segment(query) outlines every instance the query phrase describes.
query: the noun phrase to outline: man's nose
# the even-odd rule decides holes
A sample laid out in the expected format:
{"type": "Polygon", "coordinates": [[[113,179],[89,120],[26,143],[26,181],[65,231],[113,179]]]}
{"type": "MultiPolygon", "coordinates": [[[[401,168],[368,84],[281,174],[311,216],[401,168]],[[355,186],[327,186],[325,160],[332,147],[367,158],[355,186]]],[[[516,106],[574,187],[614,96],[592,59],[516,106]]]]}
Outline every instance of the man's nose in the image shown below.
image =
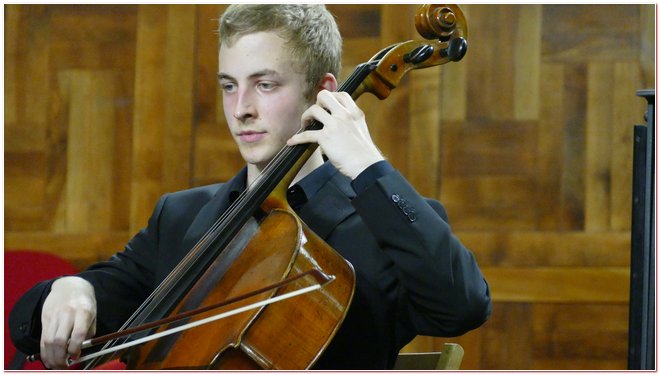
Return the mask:
{"type": "Polygon", "coordinates": [[[254,105],[253,100],[252,94],[247,89],[238,93],[238,97],[234,111],[233,115],[236,119],[240,120],[244,120],[250,118],[256,117],[256,109],[254,105]]]}

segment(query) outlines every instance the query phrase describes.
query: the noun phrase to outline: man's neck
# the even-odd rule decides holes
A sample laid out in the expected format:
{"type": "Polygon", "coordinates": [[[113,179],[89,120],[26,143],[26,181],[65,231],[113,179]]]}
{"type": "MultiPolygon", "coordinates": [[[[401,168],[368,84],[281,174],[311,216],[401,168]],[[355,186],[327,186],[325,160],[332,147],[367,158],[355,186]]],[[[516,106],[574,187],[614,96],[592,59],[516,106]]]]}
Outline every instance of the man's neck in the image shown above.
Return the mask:
{"type": "MultiPolygon", "coordinates": [[[[304,165],[293,180],[291,185],[295,185],[295,184],[324,163],[320,148],[317,148],[304,165]]],[[[253,164],[247,164],[247,185],[249,188],[252,184],[262,172],[265,167],[261,167],[253,164]]]]}

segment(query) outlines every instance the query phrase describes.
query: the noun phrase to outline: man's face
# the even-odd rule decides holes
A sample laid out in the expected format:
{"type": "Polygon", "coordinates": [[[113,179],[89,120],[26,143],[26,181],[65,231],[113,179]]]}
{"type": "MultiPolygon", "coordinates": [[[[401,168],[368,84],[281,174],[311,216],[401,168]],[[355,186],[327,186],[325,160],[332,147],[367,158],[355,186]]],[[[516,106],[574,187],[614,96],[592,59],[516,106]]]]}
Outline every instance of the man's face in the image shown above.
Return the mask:
{"type": "Polygon", "coordinates": [[[285,41],[274,33],[261,32],[242,36],[230,46],[222,44],[219,53],[219,70],[218,77],[223,93],[223,106],[229,129],[245,161],[261,170],[285,144],[288,139],[301,128],[301,115],[310,104],[304,97],[305,75],[294,70],[295,65],[285,41]]]}

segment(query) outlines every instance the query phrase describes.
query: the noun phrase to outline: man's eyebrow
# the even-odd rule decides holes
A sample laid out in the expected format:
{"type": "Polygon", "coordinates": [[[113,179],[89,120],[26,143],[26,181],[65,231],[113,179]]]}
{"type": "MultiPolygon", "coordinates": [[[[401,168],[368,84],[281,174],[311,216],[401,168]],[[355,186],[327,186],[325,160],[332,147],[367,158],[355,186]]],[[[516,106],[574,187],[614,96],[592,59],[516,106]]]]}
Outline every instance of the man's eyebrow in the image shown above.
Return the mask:
{"type": "MultiPolygon", "coordinates": [[[[271,75],[277,76],[281,75],[276,71],[271,69],[265,69],[261,70],[251,74],[248,78],[252,79],[257,78],[264,76],[271,75]]],[[[218,72],[217,75],[218,80],[226,79],[227,80],[236,80],[230,75],[222,72],[218,72]]]]}
{"type": "Polygon", "coordinates": [[[220,80],[226,79],[227,80],[233,80],[233,78],[229,75],[224,73],[218,72],[217,75],[217,79],[220,80]]]}

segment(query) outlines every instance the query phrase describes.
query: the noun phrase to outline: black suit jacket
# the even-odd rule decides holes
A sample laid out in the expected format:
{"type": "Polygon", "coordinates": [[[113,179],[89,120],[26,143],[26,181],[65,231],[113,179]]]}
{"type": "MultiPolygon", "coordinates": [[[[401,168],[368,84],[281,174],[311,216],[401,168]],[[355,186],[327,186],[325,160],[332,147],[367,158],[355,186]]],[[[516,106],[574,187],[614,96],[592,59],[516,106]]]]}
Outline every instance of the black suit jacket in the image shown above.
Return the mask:
{"type": "MultiPolygon", "coordinates": [[[[356,291],[346,318],[334,339],[314,366],[318,369],[387,369],[392,367],[398,351],[416,335],[456,336],[482,325],[490,315],[491,305],[488,287],[471,252],[464,247],[452,233],[444,210],[439,202],[421,197],[396,170],[387,174],[356,196],[349,180],[336,171],[329,180],[297,213],[314,232],[324,239],[353,265],[356,272],[356,291]]],[[[116,330],[173,268],[228,206],[233,194],[245,182],[245,169],[229,182],[201,187],[164,195],[158,202],[146,226],[118,253],[109,260],[95,265],[79,275],[94,284],[97,300],[97,336],[116,330]]],[[[36,285],[17,303],[10,317],[11,336],[16,346],[25,353],[33,353],[39,350],[41,304],[49,291],[51,280],[36,285]]]]}

